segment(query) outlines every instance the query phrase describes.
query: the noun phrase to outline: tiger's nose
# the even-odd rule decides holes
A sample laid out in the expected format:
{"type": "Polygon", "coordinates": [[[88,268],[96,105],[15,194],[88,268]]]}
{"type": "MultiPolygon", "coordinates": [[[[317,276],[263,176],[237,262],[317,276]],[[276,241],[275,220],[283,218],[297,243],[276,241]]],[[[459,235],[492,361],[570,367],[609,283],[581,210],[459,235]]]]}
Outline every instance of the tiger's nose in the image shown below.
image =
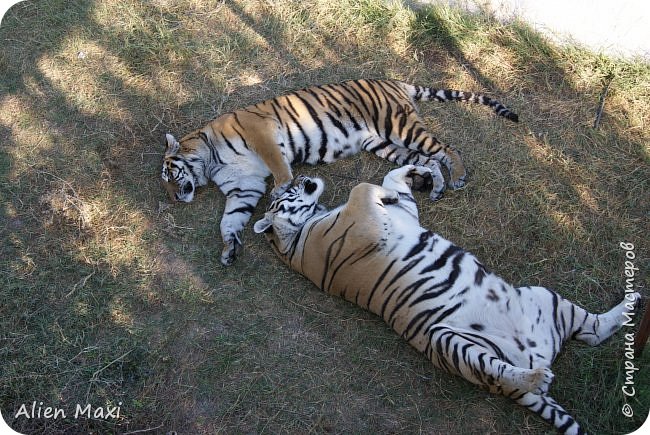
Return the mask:
{"type": "Polygon", "coordinates": [[[178,200],[177,195],[177,190],[176,186],[171,183],[165,182],[163,180],[162,184],[168,196],[172,201],[176,201],[178,200]]]}

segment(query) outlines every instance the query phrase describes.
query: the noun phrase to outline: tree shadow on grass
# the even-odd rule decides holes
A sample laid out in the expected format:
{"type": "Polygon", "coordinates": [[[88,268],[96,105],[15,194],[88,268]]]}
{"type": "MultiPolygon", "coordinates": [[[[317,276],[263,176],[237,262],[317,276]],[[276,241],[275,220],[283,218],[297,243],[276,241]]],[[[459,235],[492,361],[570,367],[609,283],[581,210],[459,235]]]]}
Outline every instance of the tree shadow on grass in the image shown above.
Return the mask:
{"type": "MultiPolygon", "coordinates": [[[[628,135],[619,119],[626,117],[619,100],[609,102],[605,114],[608,121],[598,132],[592,128],[598,97],[602,89],[597,82],[577,83],[574,66],[540,35],[523,23],[514,23],[491,37],[500,47],[497,58],[510,60],[508,67],[501,70],[510,78],[506,87],[519,93],[526,102],[519,113],[523,124],[516,142],[506,141],[497,146],[468,147],[464,149],[465,159],[475,166],[473,183],[466,191],[474,206],[470,212],[457,214],[452,206],[448,218],[435,214],[432,220],[438,227],[462,218],[465,234],[454,235],[455,241],[473,251],[498,273],[517,284],[534,284],[555,287],[562,295],[596,312],[603,311],[622,299],[624,286],[621,279],[623,254],[618,247],[621,241],[640,243],[648,229],[644,222],[650,207],[649,197],[640,193],[648,189],[649,173],[642,135],[628,135]],[[496,165],[482,164],[491,159],[496,165]]],[[[553,394],[560,403],[566,404],[578,421],[591,431],[624,432],[632,431],[643,423],[643,417],[628,420],[618,413],[625,399],[622,394],[611,394],[622,386],[622,332],[598,350],[569,345],[555,364],[556,380],[553,394]],[[584,404],[577,399],[586,390],[592,392],[594,400],[584,404]],[[593,403],[598,404],[599,413],[593,414],[593,403]],[[592,363],[582,363],[588,357],[592,363]]],[[[461,54],[463,41],[484,36],[485,29],[477,29],[478,36],[470,33],[458,37],[436,13],[418,12],[418,26],[425,30],[424,37],[445,41],[451,55],[470,65],[471,61],[461,54]]],[[[480,83],[493,84],[483,78],[482,69],[500,69],[474,56],[476,64],[467,68],[480,83]]],[[[634,405],[643,416],[650,405],[646,397],[638,397],[634,405]]],[[[639,262],[646,263],[648,254],[642,250],[636,253],[639,262]]],[[[638,290],[647,287],[647,279],[637,279],[638,290]]],[[[481,17],[477,22],[502,26],[496,23],[481,17]]],[[[449,234],[460,225],[451,224],[449,234]]],[[[594,66],[594,73],[604,73],[594,66]]]]}
{"type": "MultiPolygon", "coordinates": [[[[15,416],[21,404],[63,407],[69,418],[62,420],[12,418],[8,422],[20,432],[118,431],[198,425],[194,417],[231,416],[241,382],[228,384],[229,396],[220,403],[209,403],[203,396],[214,394],[215,384],[196,384],[204,376],[219,376],[242,358],[248,348],[265,343],[263,321],[248,309],[256,298],[249,279],[240,277],[252,269],[223,271],[214,256],[217,239],[215,211],[188,225],[194,213],[222,207],[222,199],[209,198],[210,204],[180,211],[181,224],[156,206],[163,198],[157,182],[161,155],[156,155],[162,126],[188,129],[189,118],[206,102],[190,97],[167,122],[142,112],[142,108],[155,108],[154,113],[167,113],[166,101],[153,92],[140,92],[109,68],[123,63],[132,77],[146,73],[146,63],[173,65],[175,60],[161,52],[139,58],[139,52],[120,51],[116,54],[98,44],[69,61],[70,29],[83,33],[93,31],[93,7],[66,10],[64,5],[21,5],[2,27],[29,33],[49,6],[58,10],[46,33],[27,38],[4,56],[12,66],[2,85],[8,92],[3,103],[21,113],[3,118],[2,144],[14,172],[3,173],[3,180],[13,187],[3,199],[2,214],[16,212],[17,219],[9,218],[7,255],[6,278],[3,328],[17,348],[3,347],[3,354],[16,364],[3,368],[2,407],[6,415],[15,416]],[[83,74],[96,55],[117,60],[98,73],[90,89],[70,88],[67,64],[77,62],[77,74],[83,74]],[[76,403],[95,407],[122,406],[122,419],[71,419],[76,403]],[[106,110],[83,110],[83,93],[117,96],[115,117],[106,110]],[[63,26],[61,21],[68,11],[75,17],[63,26]],[[210,240],[209,245],[196,248],[199,240],[210,240]],[[34,138],[45,136],[42,142],[26,136],[28,130],[34,138]],[[200,235],[194,235],[189,225],[199,228],[200,235]],[[197,415],[196,404],[207,407],[197,415]],[[233,311],[242,313],[231,319],[233,311]]],[[[191,88],[197,77],[191,63],[183,66],[182,87],[191,88]]],[[[209,86],[202,91],[212,98],[224,90],[209,86]]],[[[114,45],[120,43],[99,32],[98,40],[114,45]]],[[[150,33],[134,33],[133,38],[141,40],[150,33]]],[[[266,281],[271,290],[279,285],[272,280],[266,281]]],[[[164,22],[175,22],[174,15],[167,15],[164,22]]],[[[208,120],[191,120],[195,127],[208,120]]]]}

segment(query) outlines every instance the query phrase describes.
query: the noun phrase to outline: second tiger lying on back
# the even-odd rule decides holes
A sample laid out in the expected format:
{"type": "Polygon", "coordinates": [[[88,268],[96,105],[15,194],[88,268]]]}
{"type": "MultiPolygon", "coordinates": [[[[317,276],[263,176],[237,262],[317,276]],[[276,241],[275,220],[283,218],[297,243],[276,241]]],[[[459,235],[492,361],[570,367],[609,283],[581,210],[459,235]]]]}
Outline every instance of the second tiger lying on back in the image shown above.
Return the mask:
{"type": "Polygon", "coordinates": [[[324,188],[322,180],[298,177],[287,191],[272,203],[263,219],[255,223],[255,232],[263,232],[283,261],[328,293],[342,297],[380,316],[398,333],[439,367],[498,393],[510,397],[567,433],[582,433],[581,428],[569,414],[547,394],[553,376],[550,367],[566,339],[575,338],[595,346],[619,329],[625,320],[624,314],[633,310],[639,293],[627,293],[623,301],[607,313],[599,315],[591,314],[552,291],[542,287],[514,287],[486,269],[475,257],[436,234],[420,227],[417,209],[409,187],[420,188],[429,177],[428,168],[407,166],[392,171],[385,177],[382,187],[364,183],[353,188],[346,204],[328,212],[317,201],[324,188]]]}
{"type": "Polygon", "coordinates": [[[516,122],[518,116],[497,101],[481,95],[422,87],[391,80],[354,80],[341,83],[312,87],[281,96],[220,116],[204,127],[185,136],[179,142],[169,133],[161,176],[172,199],[184,202],[192,201],[196,187],[206,185],[212,179],[227,197],[221,225],[221,233],[224,244],[221,260],[223,264],[231,264],[241,243],[240,234],[266,189],[264,178],[271,174],[274,179],[274,193],[281,193],[293,178],[290,165],[296,163],[329,163],[365,150],[398,164],[417,164],[429,167],[434,175],[434,186],[431,196],[434,200],[440,197],[445,187],[439,164],[444,164],[450,173],[450,187],[455,189],[464,186],[466,173],[459,154],[453,147],[442,144],[425,129],[417,113],[415,102],[420,100],[455,101],[469,101],[489,106],[499,115],[516,122]]]}

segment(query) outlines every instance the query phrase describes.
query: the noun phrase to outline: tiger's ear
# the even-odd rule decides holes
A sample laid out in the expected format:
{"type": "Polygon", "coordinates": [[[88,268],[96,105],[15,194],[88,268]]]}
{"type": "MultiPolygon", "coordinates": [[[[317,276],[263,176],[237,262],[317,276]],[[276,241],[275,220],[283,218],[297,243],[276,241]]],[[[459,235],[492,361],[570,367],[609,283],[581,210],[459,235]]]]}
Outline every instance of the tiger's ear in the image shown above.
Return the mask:
{"type": "Polygon", "coordinates": [[[165,157],[169,156],[174,155],[179,151],[180,145],[173,135],[172,135],[168,133],[166,135],[166,142],[165,157]]]}
{"type": "Polygon", "coordinates": [[[263,233],[269,232],[272,228],[272,222],[266,217],[264,217],[264,218],[258,221],[254,224],[254,232],[258,234],[263,233]]]}

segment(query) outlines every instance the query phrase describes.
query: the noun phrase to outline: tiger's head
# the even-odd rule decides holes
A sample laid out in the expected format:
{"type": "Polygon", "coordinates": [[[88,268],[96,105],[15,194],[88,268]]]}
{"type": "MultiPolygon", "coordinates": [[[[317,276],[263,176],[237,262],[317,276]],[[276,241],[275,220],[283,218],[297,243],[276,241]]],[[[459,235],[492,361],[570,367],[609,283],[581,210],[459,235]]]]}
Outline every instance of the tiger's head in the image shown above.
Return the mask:
{"type": "Polygon", "coordinates": [[[166,147],[161,176],[163,185],[172,201],[189,202],[193,200],[195,192],[197,186],[205,184],[197,176],[198,170],[195,159],[191,162],[184,153],[180,155],[179,151],[181,147],[180,143],[170,134],[166,134],[166,147]]]}
{"type": "Polygon", "coordinates": [[[326,211],[323,205],[318,204],[318,200],[324,189],[324,182],[318,178],[310,178],[302,175],[295,178],[285,192],[271,202],[263,218],[254,224],[254,232],[259,233],[266,233],[267,237],[276,236],[281,242],[291,238],[309,219],[326,211]]]}

